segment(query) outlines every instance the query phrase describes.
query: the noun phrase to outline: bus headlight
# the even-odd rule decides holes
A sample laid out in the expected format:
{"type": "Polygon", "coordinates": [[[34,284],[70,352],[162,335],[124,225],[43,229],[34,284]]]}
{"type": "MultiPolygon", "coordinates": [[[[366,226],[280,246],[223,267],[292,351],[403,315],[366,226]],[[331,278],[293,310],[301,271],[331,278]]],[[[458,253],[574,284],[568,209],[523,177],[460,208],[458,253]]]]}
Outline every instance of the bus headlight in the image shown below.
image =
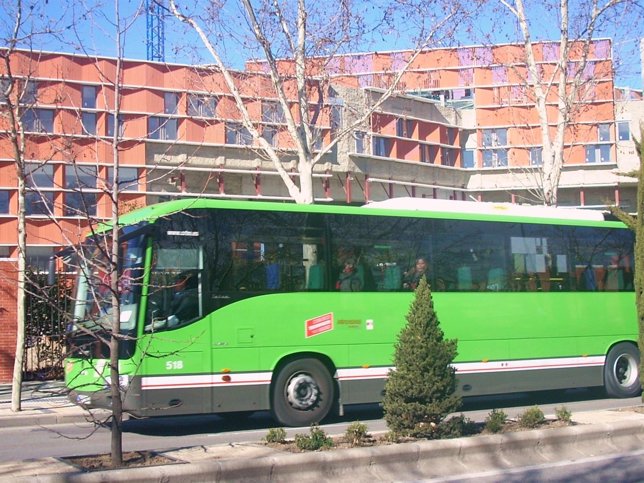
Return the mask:
{"type": "Polygon", "coordinates": [[[120,375],[119,378],[119,387],[122,389],[127,389],[129,385],[129,375],[120,375]]]}

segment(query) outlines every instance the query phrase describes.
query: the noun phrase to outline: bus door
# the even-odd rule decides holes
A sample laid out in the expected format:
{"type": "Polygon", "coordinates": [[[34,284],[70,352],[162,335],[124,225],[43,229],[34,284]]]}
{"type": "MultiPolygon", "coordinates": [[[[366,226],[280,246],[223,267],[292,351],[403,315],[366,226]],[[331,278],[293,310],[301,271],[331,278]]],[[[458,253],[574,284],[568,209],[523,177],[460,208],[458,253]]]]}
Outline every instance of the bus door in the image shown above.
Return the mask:
{"type": "Polygon", "coordinates": [[[212,408],[210,387],[210,337],[208,324],[203,320],[204,314],[204,252],[199,231],[166,229],[163,223],[153,244],[152,260],[149,277],[146,311],[146,319],[140,344],[143,354],[143,372],[142,389],[143,411],[154,414],[157,410],[167,414],[181,414],[211,412],[212,408]]]}

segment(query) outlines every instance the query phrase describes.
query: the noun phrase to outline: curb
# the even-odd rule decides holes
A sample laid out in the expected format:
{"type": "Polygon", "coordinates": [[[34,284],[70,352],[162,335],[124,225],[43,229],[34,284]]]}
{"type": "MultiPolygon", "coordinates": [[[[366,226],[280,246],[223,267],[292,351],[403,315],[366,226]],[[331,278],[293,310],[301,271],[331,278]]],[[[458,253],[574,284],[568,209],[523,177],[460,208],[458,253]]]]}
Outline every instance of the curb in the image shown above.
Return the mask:
{"type": "Polygon", "coordinates": [[[94,411],[90,412],[73,408],[68,411],[63,411],[56,409],[40,408],[36,410],[26,409],[16,413],[11,412],[7,415],[0,415],[0,425],[4,428],[13,428],[27,426],[41,426],[68,423],[80,423],[91,422],[95,420],[104,420],[108,417],[110,413],[106,411],[94,411]]]}
{"type": "MultiPolygon", "coordinates": [[[[234,481],[238,482],[281,481],[317,482],[324,478],[338,481],[364,482],[422,479],[463,475],[467,472],[509,468],[641,449],[644,442],[644,421],[638,420],[511,433],[478,436],[448,440],[414,442],[395,445],[298,454],[277,452],[271,455],[248,459],[224,459],[154,467],[154,472],[149,468],[122,469],[83,473],[69,465],[69,471],[60,471],[56,474],[47,474],[47,460],[42,460],[38,473],[29,477],[23,477],[21,481],[58,482],[137,482],[234,481]]],[[[167,456],[172,457],[172,452],[165,452],[167,456]]]]}

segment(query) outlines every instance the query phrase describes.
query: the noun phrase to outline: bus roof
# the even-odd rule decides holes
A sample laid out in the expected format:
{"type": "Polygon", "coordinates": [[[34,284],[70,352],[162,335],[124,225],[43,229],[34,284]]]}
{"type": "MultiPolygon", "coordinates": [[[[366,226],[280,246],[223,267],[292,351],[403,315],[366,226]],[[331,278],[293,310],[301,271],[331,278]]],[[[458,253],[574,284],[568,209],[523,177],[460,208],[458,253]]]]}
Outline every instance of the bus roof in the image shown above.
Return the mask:
{"type": "Polygon", "coordinates": [[[593,221],[605,221],[604,213],[596,210],[587,210],[568,208],[528,205],[521,205],[509,203],[480,202],[422,198],[399,197],[377,202],[368,203],[365,207],[372,208],[450,213],[500,215],[547,219],[584,220],[593,221]]]}
{"type": "MultiPolygon", "coordinates": [[[[435,216],[443,218],[452,216],[461,219],[468,219],[506,221],[518,221],[530,219],[537,223],[596,225],[610,222],[615,227],[624,225],[620,222],[606,220],[602,211],[499,203],[446,200],[401,197],[377,202],[372,202],[362,206],[333,205],[323,204],[303,205],[265,201],[226,200],[201,198],[186,198],[150,205],[120,216],[119,225],[132,225],[143,221],[154,222],[161,217],[192,208],[253,210],[264,211],[285,211],[315,213],[362,214],[373,210],[374,215],[394,214],[401,216],[412,216],[416,213],[431,217],[435,216]]],[[[106,223],[106,230],[110,223],[106,223]]]]}

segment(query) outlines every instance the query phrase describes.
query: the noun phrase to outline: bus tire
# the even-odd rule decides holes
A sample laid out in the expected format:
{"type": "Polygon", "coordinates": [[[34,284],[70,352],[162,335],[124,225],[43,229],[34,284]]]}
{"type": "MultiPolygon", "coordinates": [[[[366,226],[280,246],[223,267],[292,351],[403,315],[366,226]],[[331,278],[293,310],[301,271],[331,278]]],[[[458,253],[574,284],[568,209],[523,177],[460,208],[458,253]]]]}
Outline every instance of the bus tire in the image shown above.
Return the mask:
{"type": "Polygon", "coordinates": [[[612,347],[607,356],[604,368],[604,385],[606,393],[609,397],[623,398],[634,397],[641,393],[641,387],[639,377],[640,354],[636,346],[630,343],[621,342],[612,347]]]}
{"type": "Polygon", "coordinates": [[[291,361],[281,368],[274,381],[271,398],[271,411],[275,420],[286,426],[308,426],[314,423],[318,423],[326,417],[332,408],[334,399],[334,385],[330,372],[320,360],[312,358],[303,358],[291,361]]]}

